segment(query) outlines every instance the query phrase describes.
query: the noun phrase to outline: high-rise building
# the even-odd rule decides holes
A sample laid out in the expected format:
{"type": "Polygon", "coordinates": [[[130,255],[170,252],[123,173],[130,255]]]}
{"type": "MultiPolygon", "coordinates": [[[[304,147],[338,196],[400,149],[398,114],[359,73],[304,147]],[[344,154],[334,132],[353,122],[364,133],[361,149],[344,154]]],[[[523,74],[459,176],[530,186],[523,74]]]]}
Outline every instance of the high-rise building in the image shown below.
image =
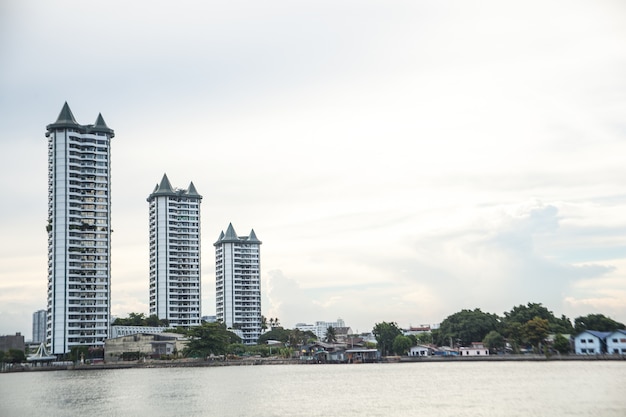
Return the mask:
{"type": "Polygon", "coordinates": [[[33,313],[32,334],[32,343],[41,343],[46,341],[46,327],[47,317],[46,310],[39,310],[33,313]]]}
{"type": "Polygon", "coordinates": [[[111,240],[110,151],[110,142],[115,132],[108,127],[99,113],[94,125],[81,125],[77,123],[67,103],[65,103],[56,121],[47,126],[48,150],[48,261],[47,322],[46,340],[52,354],[56,355],[68,353],[73,346],[103,346],[109,330],[110,304],[110,244],[111,240]]]}
{"type": "Polygon", "coordinates": [[[253,229],[248,236],[238,236],[230,223],[225,234],[222,230],[218,240],[214,243],[216,256],[216,311],[217,319],[221,321],[241,335],[244,344],[255,344],[261,334],[261,303],[260,270],[260,246],[262,242],[257,239],[253,229]]]}
{"type": "Polygon", "coordinates": [[[192,181],[187,189],[174,189],[166,174],[148,197],[149,207],[149,224],[150,272],[149,295],[150,315],[157,315],[159,319],[169,320],[169,325],[186,327],[199,325],[201,321],[201,297],[200,226],[200,205],[202,199],[192,181]]]}

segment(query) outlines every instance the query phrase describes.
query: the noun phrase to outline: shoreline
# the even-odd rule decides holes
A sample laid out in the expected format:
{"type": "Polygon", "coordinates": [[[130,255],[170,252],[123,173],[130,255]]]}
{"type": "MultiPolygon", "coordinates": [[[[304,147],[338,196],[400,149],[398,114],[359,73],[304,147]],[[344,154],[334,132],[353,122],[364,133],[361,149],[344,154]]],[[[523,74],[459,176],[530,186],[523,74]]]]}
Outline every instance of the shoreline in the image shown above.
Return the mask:
{"type": "MultiPolygon", "coordinates": [[[[11,369],[5,369],[1,373],[42,372],[53,371],[82,371],[116,369],[136,369],[202,367],[245,366],[274,365],[315,365],[319,363],[294,359],[263,358],[248,358],[244,359],[218,360],[194,360],[188,359],[166,360],[152,360],[144,362],[124,362],[83,365],[45,366],[21,366],[11,369]]],[[[458,356],[398,357],[387,357],[375,363],[382,364],[407,363],[450,363],[473,362],[544,362],[567,361],[626,361],[626,355],[555,355],[551,356],[527,354],[525,355],[502,355],[462,357],[458,356]]],[[[319,364],[349,365],[361,365],[342,362],[328,362],[319,364]]]]}

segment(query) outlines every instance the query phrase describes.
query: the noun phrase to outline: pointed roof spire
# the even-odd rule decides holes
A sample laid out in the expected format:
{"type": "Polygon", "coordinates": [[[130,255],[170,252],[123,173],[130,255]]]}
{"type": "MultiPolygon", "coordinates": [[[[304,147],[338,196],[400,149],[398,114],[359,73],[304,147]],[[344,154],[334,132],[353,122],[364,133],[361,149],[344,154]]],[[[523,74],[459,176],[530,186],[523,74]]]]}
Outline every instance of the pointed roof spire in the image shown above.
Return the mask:
{"type": "Polygon", "coordinates": [[[170,181],[165,173],[160,183],[150,195],[147,200],[149,201],[157,196],[176,196],[176,193],[172,187],[170,181]]]}
{"type": "Polygon", "coordinates": [[[75,119],[67,102],[68,101],[66,101],[63,106],[61,111],[55,123],[63,123],[78,124],[75,119]]]}
{"type": "Polygon", "coordinates": [[[202,197],[197,191],[193,183],[194,182],[191,182],[187,190],[187,195],[191,197],[198,197],[201,199],[202,197]]]}
{"type": "Polygon", "coordinates": [[[92,131],[106,133],[110,134],[111,138],[114,137],[114,131],[107,126],[101,114],[100,112],[95,123],[93,126],[92,131]]]}
{"type": "Polygon", "coordinates": [[[229,225],[226,231],[226,233],[224,239],[238,241],[239,239],[232,225],[232,223],[229,223],[229,225]]]}
{"type": "Polygon", "coordinates": [[[80,126],[76,121],[67,102],[65,102],[59,115],[56,121],[45,128],[49,131],[55,128],[66,128],[71,127],[80,126]]]}
{"type": "Polygon", "coordinates": [[[249,236],[247,240],[248,242],[253,243],[261,244],[262,242],[259,240],[258,239],[254,231],[254,229],[252,229],[249,236]]]}
{"type": "Polygon", "coordinates": [[[225,236],[223,231],[222,230],[218,238],[218,239],[214,244],[214,246],[218,246],[221,242],[224,237],[225,236]]]}
{"type": "Polygon", "coordinates": [[[236,243],[240,242],[240,238],[237,235],[232,225],[232,223],[231,224],[230,222],[225,234],[224,235],[223,231],[218,240],[214,245],[217,246],[222,243],[236,243]]]}

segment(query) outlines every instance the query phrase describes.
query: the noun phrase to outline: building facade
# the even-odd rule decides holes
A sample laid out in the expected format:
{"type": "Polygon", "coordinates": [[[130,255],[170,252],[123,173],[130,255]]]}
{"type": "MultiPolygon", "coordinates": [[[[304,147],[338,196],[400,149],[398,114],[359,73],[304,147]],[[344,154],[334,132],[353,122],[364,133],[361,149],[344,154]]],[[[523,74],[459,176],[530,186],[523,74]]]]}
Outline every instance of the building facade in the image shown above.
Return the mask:
{"type": "Polygon", "coordinates": [[[607,353],[611,354],[615,354],[626,355],[626,330],[618,330],[613,332],[612,332],[606,337],[607,349],[607,353]]]}
{"type": "Polygon", "coordinates": [[[591,330],[586,330],[575,336],[574,341],[575,354],[595,354],[593,355],[606,353],[606,339],[610,332],[603,332],[591,330]]]}
{"type": "Polygon", "coordinates": [[[225,234],[222,230],[218,239],[214,244],[216,257],[216,312],[217,320],[223,322],[229,328],[236,330],[246,345],[256,344],[261,332],[261,286],[260,277],[260,246],[262,242],[257,239],[253,229],[248,236],[238,236],[230,223],[225,234]]]}
{"type": "Polygon", "coordinates": [[[47,315],[46,310],[39,310],[33,313],[32,334],[32,343],[36,343],[38,344],[46,341],[46,329],[47,315]]]}
{"type": "Polygon", "coordinates": [[[56,121],[47,126],[48,150],[48,272],[46,342],[52,354],[59,355],[67,353],[75,346],[102,346],[109,333],[110,299],[110,245],[111,239],[110,144],[115,132],[108,127],[99,113],[94,125],[81,125],[77,123],[67,103],[65,103],[56,121]]]}
{"type": "Polygon", "coordinates": [[[200,209],[201,199],[192,181],[187,189],[174,189],[165,174],[148,198],[149,206],[149,244],[150,256],[149,297],[150,315],[157,315],[159,319],[166,319],[171,327],[187,327],[200,325],[201,319],[201,302],[200,209]]]}

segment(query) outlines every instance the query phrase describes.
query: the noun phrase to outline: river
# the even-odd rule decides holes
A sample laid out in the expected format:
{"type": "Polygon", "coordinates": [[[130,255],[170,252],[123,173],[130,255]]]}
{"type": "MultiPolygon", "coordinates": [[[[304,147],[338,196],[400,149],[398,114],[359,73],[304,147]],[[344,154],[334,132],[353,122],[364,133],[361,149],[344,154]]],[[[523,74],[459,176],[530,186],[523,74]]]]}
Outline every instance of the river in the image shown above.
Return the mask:
{"type": "Polygon", "coordinates": [[[575,416],[626,417],[626,361],[557,361],[553,362],[475,362],[336,365],[284,365],[60,371],[8,373],[0,375],[0,417],[53,416],[149,416],[153,417],[194,416],[288,416],[292,417],[341,416],[428,416],[437,417],[482,416],[486,417],[575,416]]]}

